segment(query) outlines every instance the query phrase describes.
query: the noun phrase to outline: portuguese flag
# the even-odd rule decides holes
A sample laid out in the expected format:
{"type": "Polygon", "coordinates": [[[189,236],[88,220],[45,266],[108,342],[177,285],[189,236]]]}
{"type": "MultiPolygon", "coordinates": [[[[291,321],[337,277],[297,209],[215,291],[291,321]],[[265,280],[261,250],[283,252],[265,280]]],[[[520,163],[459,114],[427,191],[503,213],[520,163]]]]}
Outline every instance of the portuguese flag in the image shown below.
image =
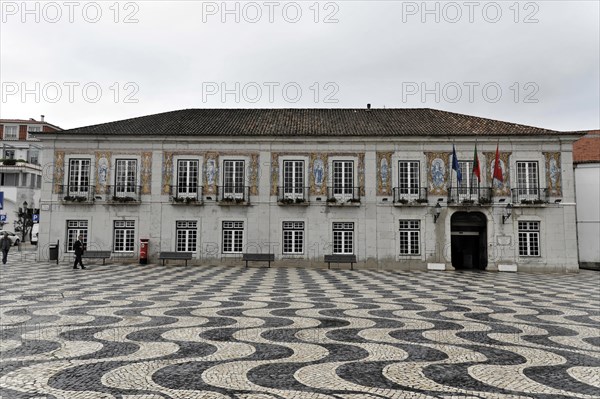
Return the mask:
{"type": "Polygon", "coordinates": [[[473,163],[473,168],[472,172],[476,177],[477,175],[478,183],[480,183],[481,179],[481,171],[477,153],[477,145],[475,144],[473,163]]]}

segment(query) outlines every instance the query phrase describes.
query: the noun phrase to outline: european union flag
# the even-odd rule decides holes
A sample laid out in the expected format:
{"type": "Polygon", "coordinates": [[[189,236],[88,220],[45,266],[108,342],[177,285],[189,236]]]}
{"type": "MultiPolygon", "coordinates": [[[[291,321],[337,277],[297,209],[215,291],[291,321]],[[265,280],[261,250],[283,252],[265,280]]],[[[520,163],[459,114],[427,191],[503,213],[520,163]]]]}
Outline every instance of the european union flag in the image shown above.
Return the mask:
{"type": "Polygon", "coordinates": [[[453,156],[452,165],[452,169],[456,171],[457,175],[457,180],[459,184],[462,182],[462,175],[458,159],[457,158],[455,148],[453,144],[453,151],[452,158],[453,156]]]}

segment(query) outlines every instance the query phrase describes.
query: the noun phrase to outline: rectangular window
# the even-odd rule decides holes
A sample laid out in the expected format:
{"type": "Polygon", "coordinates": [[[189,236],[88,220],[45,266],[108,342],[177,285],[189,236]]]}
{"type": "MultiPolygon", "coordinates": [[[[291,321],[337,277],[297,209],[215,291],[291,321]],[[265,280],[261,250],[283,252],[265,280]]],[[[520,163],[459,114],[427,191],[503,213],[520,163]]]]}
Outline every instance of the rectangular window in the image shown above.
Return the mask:
{"type": "Polygon", "coordinates": [[[524,199],[537,199],[539,191],[538,164],[536,161],[528,161],[524,162],[516,162],[517,170],[517,186],[519,198],[524,199]]]}
{"type": "Polygon", "coordinates": [[[114,229],[113,252],[133,252],[135,249],[135,221],[114,221],[114,229]]]}
{"type": "Polygon", "coordinates": [[[9,149],[8,149],[4,151],[4,159],[14,159],[15,157],[15,150],[9,149]]]}
{"type": "Polygon", "coordinates": [[[120,159],[116,161],[115,186],[115,193],[116,195],[136,192],[137,170],[137,160],[130,160],[120,159]]]}
{"type": "Polygon", "coordinates": [[[84,244],[87,244],[88,234],[88,220],[68,220],[67,223],[67,235],[66,239],[67,247],[67,252],[74,252],[73,245],[77,240],[79,235],[82,235],[84,244]]]}
{"type": "Polygon", "coordinates": [[[196,252],[197,244],[197,221],[176,221],[176,252],[196,252]]]}
{"type": "Polygon", "coordinates": [[[3,139],[6,140],[17,140],[18,138],[18,126],[6,126],[5,124],[4,129],[4,134],[3,139]]]}
{"type": "Polygon", "coordinates": [[[244,168],[245,162],[240,160],[231,160],[227,161],[224,161],[223,190],[223,198],[244,198],[244,168]]]}
{"type": "Polygon", "coordinates": [[[532,221],[519,221],[518,224],[519,256],[540,256],[540,222],[532,221]]]}
{"type": "Polygon", "coordinates": [[[400,220],[399,223],[400,254],[401,255],[420,255],[420,220],[400,220]]]}
{"type": "Polygon", "coordinates": [[[352,196],[353,192],[354,176],[353,178],[354,166],[354,161],[333,161],[333,177],[332,181],[333,189],[333,195],[337,197],[338,196],[344,197],[347,196],[352,196]]]}
{"type": "Polygon", "coordinates": [[[41,188],[42,178],[39,174],[37,177],[36,175],[36,188],[41,188]]]}
{"type": "Polygon", "coordinates": [[[10,187],[16,187],[18,183],[18,178],[19,175],[15,173],[2,173],[1,176],[0,185],[10,187]]]}
{"type": "Polygon", "coordinates": [[[178,160],[177,165],[177,197],[196,197],[198,191],[199,173],[199,160],[178,160]]]}
{"type": "Polygon", "coordinates": [[[283,254],[302,254],[304,251],[304,222],[299,221],[295,222],[283,222],[283,254]]]}
{"type": "Polygon", "coordinates": [[[223,233],[223,253],[242,253],[243,249],[243,244],[244,222],[240,221],[225,221],[222,223],[223,233]]]}
{"type": "Polygon", "coordinates": [[[68,186],[68,195],[87,195],[89,189],[90,181],[91,159],[70,159],[69,163],[68,186]]]}
{"type": "Polygon", "coordinates": [[[462,175],[462,179],[460,185],[459,183],[458,192],[460,197],[471,198],[471,195],[477,195],[477,178],[473,179],[474,176],[472,172],[473,166],[473,161],[460,161],[459,164],[462,175]]]}
{"type": "Polygon", "coordinates": [[[353,254],[354,249],[353,247],[353,243],[354,223],[350,222],[333,222],[333,254],[353,254]]]}
{"type": "Polygon", "coordinates": [[[283,189],[285,198],[302,198],[304,191],[304,161],[283,161],[283,189]]]}
{"type": "Polygon", "coordinates": [[[403,196],[417,196],[419,192],[420,173],[419,162],[417,161],[399,161],[399,194],[403,196]]]}
{"type": "Polygon", "coordinates": [[[29,163],[39,165],[39,150],[35,149],[31,149],[28,154],[29,156],[29,163]]]}

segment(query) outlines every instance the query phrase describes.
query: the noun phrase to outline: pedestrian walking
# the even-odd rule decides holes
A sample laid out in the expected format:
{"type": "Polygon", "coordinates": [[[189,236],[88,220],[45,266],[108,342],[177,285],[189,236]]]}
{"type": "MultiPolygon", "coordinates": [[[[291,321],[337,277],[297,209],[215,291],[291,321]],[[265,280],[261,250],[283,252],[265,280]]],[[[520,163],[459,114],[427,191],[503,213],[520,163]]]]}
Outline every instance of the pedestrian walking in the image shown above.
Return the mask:
{"type": "Polygon", "coordinates": [[[8,253],[12,244],[7,232],[6,234],[6,231],[0,240],[0,248],[2,252],[2,263],[5,264],[7,263],[7,259],[8,253]]]}
{"type": "Polygon", "coordinates": [[[83,241],[83,235],[79,235],[78,240],[74,243],[73,247],[75,252],[75,262],[73,268],[73,269],[77,269],[77,268],[78,263],[81,267],[81,269],[85,269],[85,267],[82,262],[82,256],[86,250],[86,246],[83,241]]]}

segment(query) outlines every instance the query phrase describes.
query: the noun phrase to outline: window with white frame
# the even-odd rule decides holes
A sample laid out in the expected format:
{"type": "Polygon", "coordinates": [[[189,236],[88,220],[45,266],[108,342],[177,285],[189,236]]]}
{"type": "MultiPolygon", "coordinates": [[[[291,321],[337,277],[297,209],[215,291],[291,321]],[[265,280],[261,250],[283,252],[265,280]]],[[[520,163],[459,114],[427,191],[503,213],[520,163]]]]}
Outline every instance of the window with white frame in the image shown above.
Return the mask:
{"type": "Polygon", "coordinates": [[[177,160],[177,197],[196,197],[198,192],[199,176],[199,160],[177,160]]]}
{"type": "Polygon", "coordinates": [[[304,250],[304,222],[300,221],[287,221],[283,223],[283,254],[303,254],[304,250]]]}
{"type": "Polygon", "coordinates": [[[354,222],[333,222],[333,254],[353,254],[354,250],[353,244],[354,230],[354,222]]]}
{"type": "Polygon", "coordinates": [[[196,252],[197,244],[197,221],[176,221],[176,252],[196,252]]]}
{"type": "Polygon", "coordinates": [[[333,169],[332,181],[333,193],[334,196],[352,196],[353,192],[354,176],[354,161],[333,161],[332,165],[333,169]]]}
{"type": "Polygon", "coordinates": [[[67,252],[74,252],[73,244],[77,241],[79,235],[83,235],[83,243],[87,245],[88,231],[88,220],[67,220],[67,234],[66,238],[67,248],[67,252]]]}
{"type": "Polygon", "coordinates": [[[116,159],[115,180],[115,193],[116,195],[128,193],[136,193],[137,169],[137,160],[125,159],[116,159]]]}
{"type": "Polygon", "coordinates": [[[87,195],[89,189],[90,181],[91,159],[69,159],[68,186],[68,195],[87,195]]]}
{"type": "Polygon", "coordinates": [[[540,256],[540,222],[536,221],[518,221],[519,256],[540,256]]]}
{"type": "Polygon", "coordinates": [[[223,198],[244,198],[244,190],[245,162],[242,160],[225,160],[223,163],[223,198]]]}
{"type": "Polygon", "coordinates": [[[516,163],[517,169],[517,185],[518,193],[521,198],[525,198],[529,196],[537,200],[539,189],[538,161],[524,161],[516,163]]]}
{"type": "Polygon", "coordinates": [[[420,255],[420,220],[399,220],[399,244],[400,242],[399,251],[400,255],[420,255]]]}
{"type": "Polygon", "coordinates": [[[13,149],[5,149],[4,152],[4,159],[14,159],[15,157],[15,150],[13,149]]]}
{"type": "Polygon", "coordinates": [[[3,139],[6,140],[17,140],[18,138],[18,126],[16,125],[4,125],[4,132],[3,139]]]}
{"type": "Polygon", "coordinates": [[[37,149],[31,149],[28,151],[29,163],[39,165],[39,150],[37,149]]]}
{"type": "Polygon", "coordinates": [[[244,222],[240,221],[224,221],[222,224],[223,243],[222,248],[223,253],[241,253],[243,249],[244,222]]]}
{"type": "Polygon", "coordinates": [[[135,249],[135,221],[119,220],[121,221],[114,221],[114,233],[113,248],[113,252],[133,252],[135,249]]]}
{"type": "Polygon", "coordinates": [[[473,161],[460,161],[459,164],[462,175],[462,179],[458,186],[458,191],[459,195],[463,196],[468,196],[471,194],[477,194],[477,178],[473,179],[474,175],[472,172],[473,170],[473,161]]]}
{"type": "Polygon", "coordinates": [[[285,198],[302,198],[304,191],[304,161],[299,161],[291,160],[283,162],[283,189],[285,198]]]}
{"type": "Polygon", "coordinates": [[[398,186],[399,194],[403,196],[418,196],[419,192],[420,172],[419,165],[419,161],[399,161],[399,176],[399,184],[398,186]]]}
{"type": "MultiPolygon", "coordinates": [[[[42,132],[42,126],[28,126],[27,130],[29,135],[29,133],[42,132]]],[[[28,138],[29,140],[29,136],[28,134],[28,138]]]]}

